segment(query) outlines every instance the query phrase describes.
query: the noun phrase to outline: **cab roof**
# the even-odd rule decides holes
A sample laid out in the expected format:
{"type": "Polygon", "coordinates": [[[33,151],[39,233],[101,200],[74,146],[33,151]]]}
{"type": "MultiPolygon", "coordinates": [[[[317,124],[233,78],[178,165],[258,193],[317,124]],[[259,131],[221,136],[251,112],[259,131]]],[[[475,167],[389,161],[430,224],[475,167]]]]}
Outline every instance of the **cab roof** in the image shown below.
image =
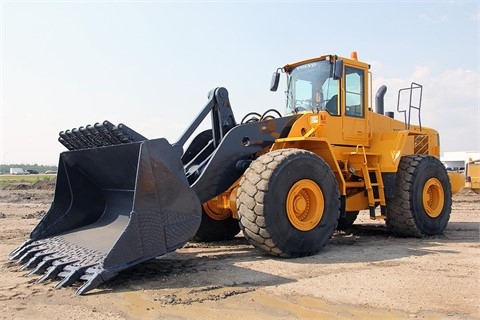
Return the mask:
{"type": "Polygon", "coordinates": [[[347,65],[355,66],[366,69],[370,69],[370,65],[364,62],[359,61],[357,58],[357,54],[355,51],[351,53],[351,57],[347,58],[339,56],[332,54],[328,54],[317,57],[296,62],[292,64],[288,64],[283,67],[283,70],[287,73],[291,72],[291,70],[298,66],[313,62],[326,60],[327,61],[334,61],[340,59],[344,61],[347,65]]]}

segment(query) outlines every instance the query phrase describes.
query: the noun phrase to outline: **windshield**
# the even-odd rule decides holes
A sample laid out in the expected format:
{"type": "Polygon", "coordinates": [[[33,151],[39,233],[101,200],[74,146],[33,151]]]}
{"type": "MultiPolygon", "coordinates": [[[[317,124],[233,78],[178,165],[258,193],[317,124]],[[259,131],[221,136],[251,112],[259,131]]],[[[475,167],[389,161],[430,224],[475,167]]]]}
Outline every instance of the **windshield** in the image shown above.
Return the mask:
{"type": "Polygon", "coordinates": [[[333,80],[333,64],[326,60],[313,62],[295,67],[288,75],[287,102],[286,113],[314,110],[326,110],[333,114],[339,114],[337,101],[338,93],[338,80],[333,80]]]}

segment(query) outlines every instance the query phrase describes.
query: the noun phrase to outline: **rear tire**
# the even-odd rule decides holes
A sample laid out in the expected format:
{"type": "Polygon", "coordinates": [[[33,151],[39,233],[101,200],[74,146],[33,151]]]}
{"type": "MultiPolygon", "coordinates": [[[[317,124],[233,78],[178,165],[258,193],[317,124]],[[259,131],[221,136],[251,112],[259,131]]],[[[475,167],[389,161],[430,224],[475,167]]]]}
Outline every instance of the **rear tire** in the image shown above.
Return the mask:
{"type": "Polygon", "coordinates": [[[388,228],[397,235],[419,237],[429,235],[434,235],[441,234],[446,227],[448,223],[451,211],[452,199],[452,195],[450,181],[446,170],[443,164],[435,157],[423,155],[402,156],[396,176],[395,189],[395,197],[392,199],[387,199],[387,218],[386,223],[388,228]]]}
{"type": "Polygon", "coordinates": [[[347,211],[345,217],[340,217],[338,220],[337,230],[345,230],[351,227],[355,221],[359,213],[359,211],[347,211]]]}
{"type": "Polygon", "coordinates": [[[265,154],[254,160],[241,179],[238,190],[237,207],[241,228],[245,237],[249,242],[260,250],[271,255],[286,257],[298,257],[311,255],[316,253],[323,248],[332,235],[336,227],[339,214],[340,203],[337,182],[328,164],[314,153],[305,150],[295,149],[282,149],[265,154]]]}
{"type": "Polygon", "coordinates": [[[211,242],[229,240],[233,239],[239,232],[240,228],[238,220],[230,216],[225,219],[221,220],[216,220],[210,217],[202,205],[202,217],[200,226],[195,235],[193,240],[199,242],[211,242]]]}

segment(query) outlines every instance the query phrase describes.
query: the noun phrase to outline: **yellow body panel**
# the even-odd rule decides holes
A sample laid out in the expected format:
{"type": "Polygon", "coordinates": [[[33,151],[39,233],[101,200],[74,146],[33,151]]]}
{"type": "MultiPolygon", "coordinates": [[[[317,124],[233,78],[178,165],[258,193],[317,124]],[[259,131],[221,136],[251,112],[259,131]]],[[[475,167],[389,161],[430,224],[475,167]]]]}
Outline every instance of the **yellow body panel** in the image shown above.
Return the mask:
{"type": "Polygon", "coordinates": [[[448,172],[448,176],[449,176],[452,189],[452,194],[454,194],[458,192],[465,187],[465,175],[462,174],[457,172],[448,172]]]}
{"type": "Polygon", "coordinates": [[[470,161],[467,165],[466,170],[467,168],[466,175],[466,186],[471,189],[477,193],[480,193],[480,159],[472,161],[470,161]]]}

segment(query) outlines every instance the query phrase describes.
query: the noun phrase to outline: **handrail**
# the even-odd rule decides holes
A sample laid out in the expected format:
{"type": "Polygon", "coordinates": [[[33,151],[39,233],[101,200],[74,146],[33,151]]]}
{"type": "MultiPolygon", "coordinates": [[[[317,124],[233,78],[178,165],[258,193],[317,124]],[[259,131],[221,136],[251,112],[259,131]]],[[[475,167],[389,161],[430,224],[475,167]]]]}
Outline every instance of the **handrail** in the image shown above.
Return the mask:
{"type": "Polygon", "coordinates": [[[397,112],[405,114],[404,115],[405,128],[410,130],[411,116],[411,109],[414,109],[418,110],[418,121],[421,132],[421,118],[420,113],[422,101],[423,86],[417,83],[412,82],[409,88],[403,88],[398,91],[397,106],[397,112]],[[409,91],[409,95],[408,116],[407,120],[407,109],[404,110],[400,110],[401,93],[404,91],[409,91]],[[413,92],[417,89],[421,90],[419,93],[418,106],[412,105],[413,96],[413,92]]]}
{"type": "Polygon", "coordinates": [[[365,147],[365,146],[360,144],[356,146],[355,153],[358,154],[358,150],[360,146],[361,147],[363,151],[364,161],[364,165],[366,165],[368,163],[366,154],[365,147]]]}

